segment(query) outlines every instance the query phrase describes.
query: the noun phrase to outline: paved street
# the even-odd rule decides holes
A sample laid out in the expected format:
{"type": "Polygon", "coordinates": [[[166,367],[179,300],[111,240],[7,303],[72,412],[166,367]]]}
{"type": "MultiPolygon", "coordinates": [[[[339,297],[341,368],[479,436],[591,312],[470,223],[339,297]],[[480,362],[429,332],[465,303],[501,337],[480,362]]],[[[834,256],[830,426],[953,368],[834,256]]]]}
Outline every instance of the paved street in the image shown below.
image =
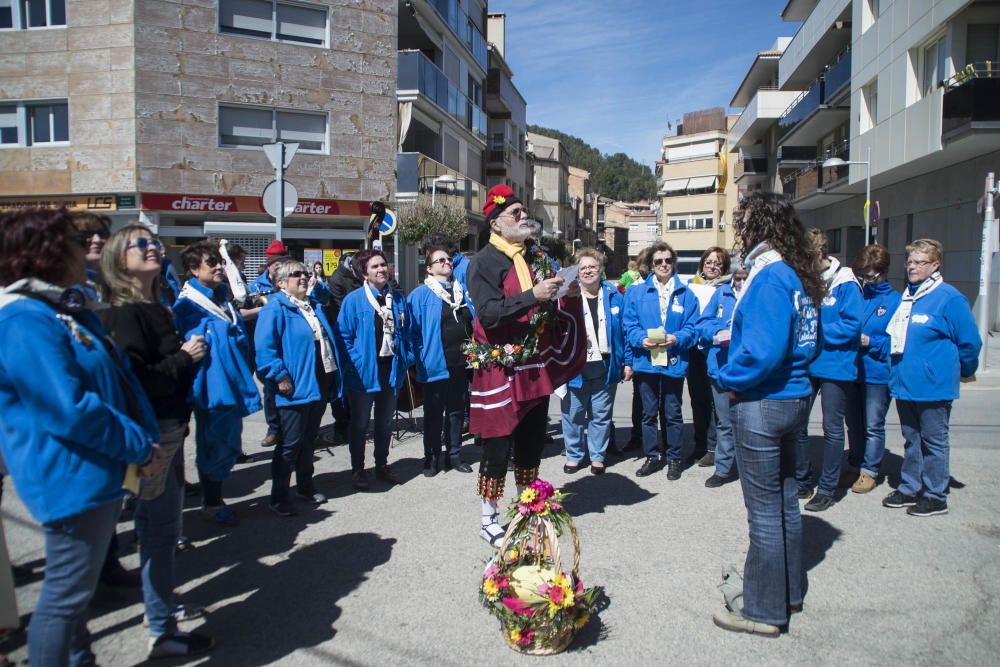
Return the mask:
{"type": "MultiPolygon", "coordinates": [[[[776,640],[726,633],[712,626],[711,616],[723,599],[716,588],[723,563],[742,563],[747,545],[745,513],[738,483],[709,491],[702,485],[710,470],[690,468],[678,482],[668,482],[664,473],[643,480],[633,476],[638,461],[617,462],[604,477],[563,475],[559,441],[547,447],[542,475],[576,496],[566,504],[580,528],[584,582],[606,587],[606,605],[567,652],[551,660],[560,664],[869,664],[942,665],[995,664],[1000,648],[1000,409],[1000,375],[995,372],[964,388],[952,414],[952,489],[949,516],[920,519],[880,507],[887,485],[866,496],[850,494],[828,512],[804,517],[809,588],[803,613],[794,617],[788,633],[776,640]]],[[[351,489],[346,446],[317,453],[318,488],[333,497],[328,504],[285,520],[266,510],[270,453],[257,446],[265,428],[259,415],[247,422],[244,443],[259,460],[239,467],[225,490],[243,523],[225,532],[207,524],[190,501],[185,515],[186,531],[198,548],[177,558],[183,600],[212,607],[204,628],[218,639],[215,652],[197,662],[225,665],[286,664],[516,664],[530,662],[508,650],[499,636],[497,621],[478,605],[477,589],[482,563],[493,552],[479,537],[474,475],[451,472],[427,480],[422,476],[420,435],[411,433],[392,449],[391,460],[406,483],[390,489],[376,482],[367,494],[351,489]]],[[[146,646],[139,595],[129,607],[94,614],[90,623],[100,664],[131,665],[144,661],[146,646]]],[[[22,616],[29,614],[38,595],[43,556],[41,535],[13,493],[8,492],[2,508],[12,560],[35,567],[36,580],[17,589],[22,616]]],[[[894,485],[902,448],[894,409],[890,415],[887,469],[894,485]]],[[[625,386],[615,405],[620,438],[627,433],[631,389],[625,386]]],[[[119,523],[128,567],[136,567],[131,523],[119,523]]],[[[814,447],[819,446],[819,407],[810,421],[814,447]]],[[[10,657],[24,661],[23,636],[10,657]]],[[[194,478],[192,441],[187,449],[189,477],[194,478]]],[[[479,460],[476,446],[464,449],[467,460],[479,460]]]]}

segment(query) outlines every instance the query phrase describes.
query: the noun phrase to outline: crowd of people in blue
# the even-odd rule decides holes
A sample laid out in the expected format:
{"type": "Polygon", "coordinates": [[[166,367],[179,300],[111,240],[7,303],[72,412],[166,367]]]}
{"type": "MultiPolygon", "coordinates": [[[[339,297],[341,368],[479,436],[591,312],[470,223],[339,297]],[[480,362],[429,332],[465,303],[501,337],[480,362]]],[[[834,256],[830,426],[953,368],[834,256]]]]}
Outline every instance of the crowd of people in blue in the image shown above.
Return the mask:
{"type": "MultiPolygon", "coordinates": [[[[389,460],[390,428],[400,390],[414,381],[423,388],[424,474],[431,478],[441,470],[474,471],[462,458],[463,431],[470,429],[483,451],[477,491],[482,507],[481,537],[495,547],[504,539],[497,508],[508,465],[519,488],[536,479],[551,392],[560,400],[566,473],[604,474],[607,457],[643,451],[637,475],[679,479],[689,464],[715,468],[704,484],[711,489],[739,480],[749,516],[750,545],[743,574],[742,605],[720,610],[713,620],[723,629],[776,636],[803,603],[801,510],[823,512],[836,502],[838,488],[866,494],[882,483],[886,414],[894,398],[905,444],[899,482],[882,503],[921,518],[948,512],[950,410],[962,379],[975,375],[981,343],[966,297],[942,278],[943,247],[925,238],[908,244],[902,294],[887,281],[891,255],[879,245],[863,247],[849,268],[827,254],[824,234],[805,229],[791,205],[781,196],[754,191],[743,200],[736,227],[738,259],[719,246],[706,250],[691,281],[676,275],[677,255],[666,241],[652,243],[617,284],[604,279],[604,256],[592,247],[578,250],[573,284],[566,284],[532,237],[538,235],[521,202],[500,185],[488,194],[489,241],[471,261],[447,238],[430,237],[422,245],[426,279],[406,297],[394,287],[383,251],[369,248],[348,256],[329,280],[290,256],[280,240],[271,245],[260,277],[246,279],[243,249],[206,239],[184,248],[178,268],[165,259],[163,245],[147,227],[135,223],[111,233],[107,218],[61,210],[26,209],[0,219],[0,452],[21,500],[45,531],[45,580],[27,635],[31,665],[93,664],[85,614],[100,579],[123,577],[113,538],[125,494],[135,496],[135,519],[150,657],[194,655],[213,648],[212,636],[178,630],[178,623],[204,611],[175,602],[174,554],[182,538],[181,511],[185,490],[183,447],[192,414],[198,487],[206,520],[235,527],[240,519],[225,502],[224,484],[243,455],[243,419],[264,409],[272,458],[269,509],[283,518],[328,500],[313,480],[313,452],[326,407],[331,405],[336,435],[349,446],[353,486],[362,491],[374,483],[364,460],[373,417],[374,481],[393,485],[400,481],[389,460]],[[632,438],[617,442],[612,416],[616,393],[623,382],[632,384],[632,438]],[[818,396],[823,418],[822,466],[813,478],[807,418],[818,396]],[[694,416],[695,450],[683,456],[682,393],[687,383],[694,416]],[[537,397],[504,399],[519,382],[551,382],[537,397]]],[[[0,563],[0,607],[15,609],[7,564],[0,563]]]]}

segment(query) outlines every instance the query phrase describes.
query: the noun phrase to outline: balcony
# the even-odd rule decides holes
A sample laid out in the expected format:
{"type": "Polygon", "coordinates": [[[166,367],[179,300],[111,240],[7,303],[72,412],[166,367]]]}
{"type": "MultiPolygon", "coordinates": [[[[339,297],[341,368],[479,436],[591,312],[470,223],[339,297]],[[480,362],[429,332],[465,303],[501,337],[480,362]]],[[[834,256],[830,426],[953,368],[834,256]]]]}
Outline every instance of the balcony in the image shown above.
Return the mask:
{"type": "MultiPolygon", "coordinates": [[[[824,102],[831,99],[826,93],[826,83],[823,77],[817,80],[789,106],[778,121],[778,144],[783,144],[793,140],[797,145],[807,145],[815,143],[841,125],[848,121],[850,113],[850,106],[838,106],[824,102]]],[[[838,76],[842,74],[842,70],[838,70],[838,76]]],[[[841,90],[846,90],[841,83],[841,90]]]]}
{"type": "Polygon", "coordinates": [[[778,80],[780,89],[793,88],[806,86],[818,76],[829,62],[851,42],[852,0],[820,0],[803,23],[783,53],[778,66],[778,80]]]}
{"type": "Polygon", "coordinates": [[[433,188],[435,200],[445,201],[456,205],[475,215],[480,215],[485,202],[487,189],[484,185],[457,171],[453,170],[421,153],[410,152],[397,154],[397,198],[402,201],[415,199],[419,195],[431,196],[433,188]],[[446,184],[433,187],[434,179],[444,175],[454,176],[457,182],[453,184],[446,184]]]}
{"type": "Polygon", "coordinates": [[[943,83],[944,90],[942,112],[942,141],[953,141],[977,132],[995,132],[1000,129],[1000,64],[987,62],[971,64],[943,83]]]}
{"type": "Polygon", "coordinates": [[[784,145],[777,148],[776,158],[778,169],[791,167],[800,168],[814,162],[817,157],[817,152],[815,146],[796,146],[784,145]]]}
{"type": "Polygon", "coordinates": [[[851,79],[851,51],[847,50],[836,60],[827,69],[823,76],[823,103],[827,104],[841,96],[844,92],[849,91],[849,86],[851,79]]]}
{"type": "MultiPolygon", "coordinates": [[[[852,195],[830,192],[847,183],[850,165],[827,168],[822,168],[822,162],[816,160],[810,164],[782,178],[784,194],[799,208],[807,210],[827,205],[852,195]]],[[[849,161],[849,142],[845,141],[822,159],[838,157],[849,161]]]]}
{"type": "Polygon", "coordinates": [[[739,183],[746,181],[757,180],[767,177],[768,172],[769,162],[767,155],[763,154],[750,154],[741,150],[739,154],[739,159],[735,166],[734,173],[734,182],[739,183]]]}
{"type": "Polygon", "coordinates": [[[477,106],[456,86],[450,82],[445,74],[429,59],[420,51],[399,51],[398,56],[398,89],[403,90],[415,90],[432,102],[461,125],[485,142],[487,129],[487,117],[481,108],[477,106]]]}
{"type": "Polygon", "coordinates": [[[505,142],[492,144],[488,156],[489,163],[494,164],[504,164],[509,165],[511,161],[511,155],[516,154],[516,150],[513,144],[508,140],[503,141],[505,142]]]}
{"type": "Polygon", "coordinates": [[[500,67],[491,67],[488,72],[486,83],[486,109],[490,114],[501,115],[505,114],[523,118],[525,104],[509,76],[500,67]]]}
{"type": "Polygon", "coordinates": [[[730,149],[749,148],[759,143],[769,128],[783,113],[800,94],[796,91],[782,91],[769,87],[761,87],[745,108],[729,133],[730,149]]]}
{"type": "Polygon", "coordinates": [[[778,123],[779,131],[784,134],[788,133],[807,118],[819,110],[822,98],[822,81],[816,81],[809,89],[799,94],[780,116],[778,123]]]}
{"type": "Polygon", "coordinates": [[[486,41],[479,29],[469,20],[466,14],[462,11],[458,0],[428,0],[428,4],[434,9],[444,23],[448,26],[451,31],[467,48],[484,72],[488,69],[488,58],[486,41]]]}

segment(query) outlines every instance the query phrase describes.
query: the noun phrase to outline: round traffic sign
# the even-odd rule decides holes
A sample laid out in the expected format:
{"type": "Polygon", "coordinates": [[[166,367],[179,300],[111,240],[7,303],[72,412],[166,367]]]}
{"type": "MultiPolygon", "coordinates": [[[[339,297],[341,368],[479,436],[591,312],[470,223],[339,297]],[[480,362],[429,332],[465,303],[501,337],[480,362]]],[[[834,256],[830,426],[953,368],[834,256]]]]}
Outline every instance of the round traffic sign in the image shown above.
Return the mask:
{"type": "MultiPolygon", "coordinates": [[[[279,193],[277,181],[273,180],[265,188],[262,194],[262,202],[264,210],[273,217],[278,218],[278,197],[279,193]]],[[[296,189],[288,180],[283,180],[284,210],[283,217],[293,213],[298,203],[298,194],[296,189]]]]}

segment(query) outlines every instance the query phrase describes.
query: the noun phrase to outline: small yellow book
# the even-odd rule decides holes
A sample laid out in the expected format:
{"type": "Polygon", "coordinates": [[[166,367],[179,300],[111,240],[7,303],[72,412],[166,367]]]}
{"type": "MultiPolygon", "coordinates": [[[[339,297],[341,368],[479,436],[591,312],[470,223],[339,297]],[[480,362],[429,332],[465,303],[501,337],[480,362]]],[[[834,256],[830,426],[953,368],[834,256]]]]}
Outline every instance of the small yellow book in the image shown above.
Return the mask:
{"type": "Polygon", "coordinates": [[[140,489],[140,480],[138,476],[138,465],[134,464],[127,464],[122,487],[137,497],[140,489]]]}
{"type": "MultiPolygon", "coordinates": [[[[653,366],[669,366],[669,354],[667,348],[656,348],[650,350],[650,361],[653,366]]],[[[665,342],[666,333],[663,327],[651,328],[647,330],[647,338],[654,342],[660,343],[665,342]]]]}

